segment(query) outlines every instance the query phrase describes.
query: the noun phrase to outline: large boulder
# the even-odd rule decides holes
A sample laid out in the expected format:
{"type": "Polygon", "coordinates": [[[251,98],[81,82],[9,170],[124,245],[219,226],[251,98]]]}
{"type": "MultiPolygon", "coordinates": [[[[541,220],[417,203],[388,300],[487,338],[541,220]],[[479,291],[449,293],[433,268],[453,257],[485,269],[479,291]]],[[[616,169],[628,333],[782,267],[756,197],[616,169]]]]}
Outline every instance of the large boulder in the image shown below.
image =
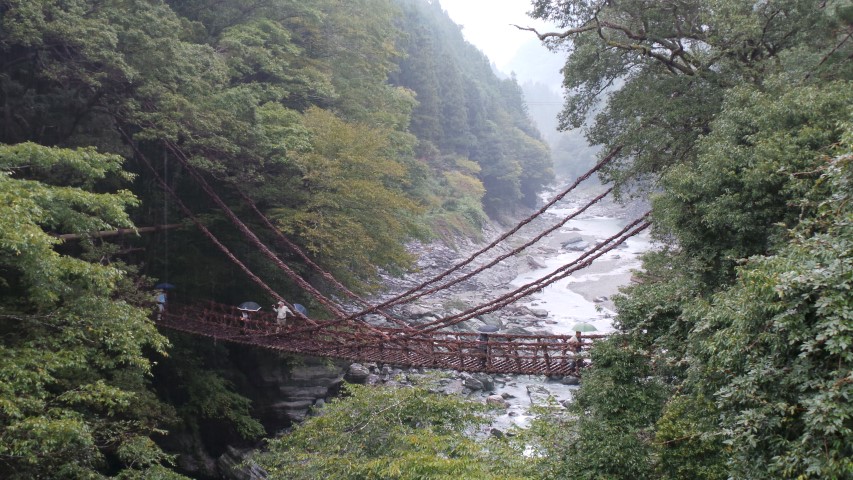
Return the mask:
{"type": "Polygon", "coordinates": [[[358,384],[364,384],[371,372],[367,367],[359,363],[354,363],[350,365],[350,366],[344,378],[348,382],[358,384]]]}
{"type": "Polygon", "coordinates": [[[480,373],[476,373],[471,376],[480,382],[482,386],[482,390],[487,392],[491,392],[495,390],[495,382],[494,378],[489,375],[480,373]]]}
{"type": "Polygon", "coordinates": [[[463,385],[470,390],[475,391],[483,390],[483,383],[475,377],[471,376],[465,376],[462,380],[463,385]]]}

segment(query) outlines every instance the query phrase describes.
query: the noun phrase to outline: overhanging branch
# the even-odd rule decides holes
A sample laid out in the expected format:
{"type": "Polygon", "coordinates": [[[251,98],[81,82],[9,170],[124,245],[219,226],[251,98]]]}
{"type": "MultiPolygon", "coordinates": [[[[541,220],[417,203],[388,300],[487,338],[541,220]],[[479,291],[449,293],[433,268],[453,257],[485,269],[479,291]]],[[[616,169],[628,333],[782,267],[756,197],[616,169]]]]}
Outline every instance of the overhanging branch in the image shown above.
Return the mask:
{"type": "Polygon", "coordinates": [[[169,224],[165,225],[161,225],[148,227],[134,228],[125,228],[121,229],[79,234],[65,234],[53,235],[57,238],[64,240],[78,240],[84,238],[100,238],[130,234],[148,233],[153,232],[178,228],[184,226],[184,224],[169,224]]]}

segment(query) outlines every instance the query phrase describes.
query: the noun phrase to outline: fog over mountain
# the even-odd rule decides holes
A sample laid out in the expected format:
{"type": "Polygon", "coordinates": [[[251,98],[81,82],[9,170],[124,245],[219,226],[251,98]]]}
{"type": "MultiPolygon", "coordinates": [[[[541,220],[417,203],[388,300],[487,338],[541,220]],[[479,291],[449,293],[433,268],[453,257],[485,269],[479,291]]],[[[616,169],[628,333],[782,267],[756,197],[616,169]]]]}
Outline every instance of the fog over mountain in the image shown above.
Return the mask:
{"type": "Polygon", "coordinates": [[[556,93],[561,92],[562,78],[561,70],[564,64],[566,56],[566,52],[552,52],[543,46],[532,32],[530,40],[521,46],[516,54],[504,69],[506,73],[515,72],[519,84],[532,83],[540,83],[545,85],[556,93]]]}
{"type": "MultiPolygon", "coordinates": [[[[496,72],[508,76],[514,74],[523,91],[529,115],[551,149],[555,171],[559,176],[571,178],[584,173],[594,162],[598,147],[589,146],[581,128],[563,132],[558,131],[558,116],[563,107],[562,74],[561,70],[564,64],[566,52],[552,52],[543,46],[531,32],[531,39],[522,46],[506,67],[507,72],[496,72]]],[[[497,69],[493,63],[493,71],[497,69]]]]}

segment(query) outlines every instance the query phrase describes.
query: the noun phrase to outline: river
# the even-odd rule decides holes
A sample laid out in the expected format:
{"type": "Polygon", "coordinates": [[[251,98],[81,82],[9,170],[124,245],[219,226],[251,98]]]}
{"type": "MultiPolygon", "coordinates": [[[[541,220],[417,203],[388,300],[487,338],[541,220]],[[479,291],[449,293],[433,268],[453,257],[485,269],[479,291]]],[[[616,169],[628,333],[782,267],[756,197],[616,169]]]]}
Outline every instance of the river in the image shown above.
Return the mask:
{"type": "MultiPolygon", "coordinates": [[[[507,259],[469,280],[418,300],[406,308],[404,316],[415,322],[425,322],[449,315],[496,298],[542,277],[571,262],[597,243],[614,235],[645,211],[644,205],[634,204],[626,207],[605,198],[522,252],[507,259]]],[[[641,267],[640,255],[652,247],[648,232],[642,232],[595,260],[590,266],[554,283],[490,316],[489,322],[507,333],[574,334],[573,326],[579,322],[591,323],[600,334],[613,331],[614,308],[612,298],[624,286],[630,283],[633,271],[641,267]]],[[[465,379],[472,375],[449,372],[450,377],[445,380],[445,391],[483,401],[489,395],[502,394],[508,405],[506,411],[496,417],[493,427],[504,430],[514,425],[525,426],[530,418],[528,412],[531,405],[547,403],[549,398],[561,403],[570,402],[577,387],[540,376],[510,375],[493,375],[495,390],[471,390],[465,387],[465,379]]],[[[412,244],[411,249],[419,255],[418,272],[401,279],[389,276],[385,279],[390,287],[381,300],[387,299],[391,291],[400,292],[444,271],[483,247],[483,242],[473,243],[461,238],[455,248],[441,242],[412,244]]],[[[469,268],[474,268],[527,242],[580,209],[603,190],[601,186],[590,186],[573,192],[506,240],[493,251],[486,253],[469,268]]],[[[454,328],[475,331],[485,320],[472,319],[454,328]]],[[[485,243],[498,237],[505,231],[493,225],[487,229],[485,243]]],[[[557,193],[556,189],[542,194],[542,205],[557,193]]]]}
{"type": "MultiPolygon", "coordinates": [[[[572,334],[574,325],[579,322],[592,323],[598,332],[606,333],[614,331],[612,322],[615,315],[612,298],[624,286],[630,283],[633,271],[641,267],[640,255],[653,247],[648,232],[644,231],[597,259],[588,267],[550,285],[523,300],[517,304],[541,312],[546,310],[547,314],[536,330],[557,334],[572,334]]],[[[509,283],[508,288],[516,288],[542,277],[569,263],[581,255],[585,249],[615,234],[636,217],[642,206],[635,205],[626,208],[610,201],[603,201],[577,216],[530,248],[529,261],[509,283]]],[[[528,411],[531,405],[545,402],[549,397],[559,403],[570,402],[578,387],[553,381],[541,376],[496,376],[496,392],[507,399],[509,406],[505,413],[497,416],[493,426],[503,430],[512,425],[525,426],[530,418],[528,411]]],[[[598,192],[592,188],[581,191],[570,200],[565,200],[548,210],[529,227],[529,237],[557,223],[578,209],[598,192]]]]}

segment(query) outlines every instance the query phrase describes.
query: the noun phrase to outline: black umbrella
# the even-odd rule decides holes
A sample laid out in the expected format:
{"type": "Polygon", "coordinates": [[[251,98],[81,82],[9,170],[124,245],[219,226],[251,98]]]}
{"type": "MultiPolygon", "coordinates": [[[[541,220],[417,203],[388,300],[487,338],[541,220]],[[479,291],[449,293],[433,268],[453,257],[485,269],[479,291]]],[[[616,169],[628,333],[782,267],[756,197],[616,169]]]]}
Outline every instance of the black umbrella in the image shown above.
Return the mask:
{"type": "Polygon", "coordinates": [[[173,284],[163,282],[165,283],[159,283],[153,287],[156,289],[167,290],[177,288],[173,284]]]}
{"type": "Polygon", "coordinates": [[[249,302],[244,302],[239,305],[238,309],[247,311],[251,311],[255,312],[261,310],[262,307],[259,304],[255,302],[247,301],[249,302]]]}

